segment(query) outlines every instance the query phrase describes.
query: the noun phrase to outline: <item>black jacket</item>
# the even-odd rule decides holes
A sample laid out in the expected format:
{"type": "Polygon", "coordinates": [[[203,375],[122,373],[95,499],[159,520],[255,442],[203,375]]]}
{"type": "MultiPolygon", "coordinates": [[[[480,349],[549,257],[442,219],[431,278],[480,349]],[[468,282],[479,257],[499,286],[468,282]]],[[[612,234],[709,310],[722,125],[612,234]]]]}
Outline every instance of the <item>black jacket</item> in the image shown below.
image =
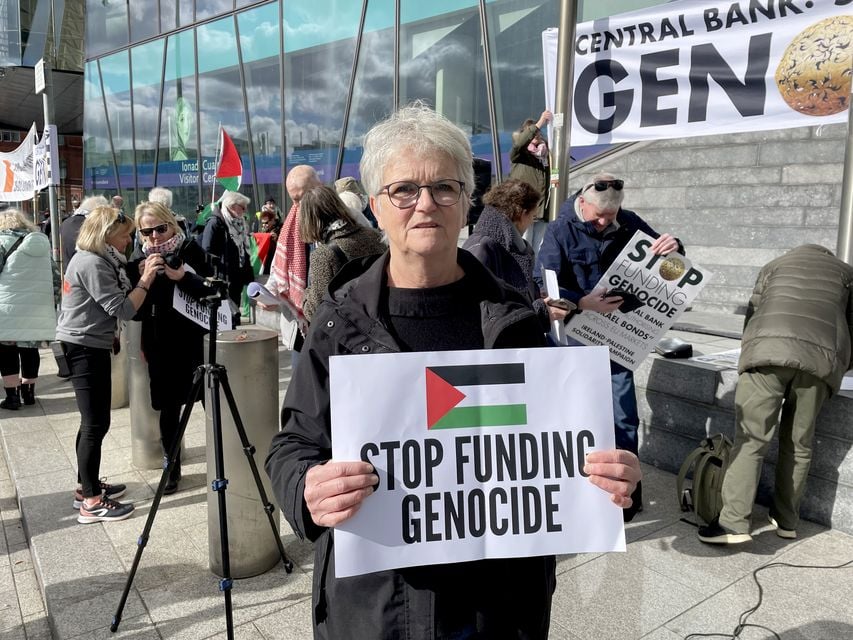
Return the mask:
{"type": "MultiPolygon", "coordinates": [[[[186,401],[191,388],[193,372],[203,361],[203,340],[205,329],[176,311],[173,304],[173,294],[176,286],[197,300],[213,292],[206,284],[203,277],[212,275],[212,269],[206,262],[204,252],[194,240],[185,240],[178,254],[183,261],[195,270],[197,274],[187,273],[177,284],[164,274],[157,274],[134,320],[142,321],[142,333],[141,346],[147,362],[149,371],[152,406],[155,410],[180,405],[186,401]]],[[[134,285],[140,280],[139,265],[146,257],[138,248],[128,261],[128,274],[134,285]]]]}
{"type": "MultiPolygon", "coordinates": [[[[437,637],[449,614],[476,614],[479,638],[547,639],[552,595],[555,587],[554,556],[447,564],[386,571],[335,580],[334,530],[314,525],[303,499],[306,470],[331,458],[329,379],[329,356],[342,354],[400,352],[400,348],[387,329],[379,312],[381,294],[387,286],[386,269],[389,253],[349,262],[332,281],[326,298],[317,311],[283,405],[282,416],[283,431],[274,437],[265,466],[282,511],[298,536],[315,542],[313,605],[315,638],[403,638],[418,640],[437,637]],[[436,616],[437,608],[446,618],[436,616]]],[[[458,252],[458,262],[483,294],[480,304],[485,348],[544,346],[544,338],[535,315],[519,293],[496,280],[480,263],[464,250],[458,252]]]]}
{"type": "Polygon", "coordinates": [[[76,241],[85,218],[83,215],[71,215],[60,224],[60,236],[63,271],[67,268],[69,262],[76,252],[76,241]]]}
{"type": "Polygon", "coordinates": [[[228,283],[229,298],[239,306],[241,302],[242,289],[254,280],[255,274],[249,257],[242,247],[237,247],[230,236],[227,224],[221,213],[218,209],[214,209],[204,228],[201,241],[201,248],[214,260],[218,260],[218,267],[221,275],[228,283]],[[241,253],[243,260],[241,265],[241,253]]]}

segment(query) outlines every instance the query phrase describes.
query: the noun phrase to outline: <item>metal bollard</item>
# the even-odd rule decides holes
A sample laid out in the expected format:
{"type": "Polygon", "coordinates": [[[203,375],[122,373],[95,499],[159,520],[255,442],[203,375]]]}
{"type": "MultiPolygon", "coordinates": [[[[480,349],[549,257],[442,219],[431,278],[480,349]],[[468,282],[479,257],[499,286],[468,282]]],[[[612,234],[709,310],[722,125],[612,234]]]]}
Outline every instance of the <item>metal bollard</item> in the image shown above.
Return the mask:
{"type": "MultiPolygon", "coordinates": [[[[237,330],[217,332],[217,363],[224,366],[240,417],[249,441],[256,451],[255,459],[268,501],[272,501],[272,490],[262,466],[272,439],[279,429],[278,374],[278,334],[264,329],[246,328],[237,330]]],[[[248,461],[242,447],[235,423],[224,393],[220,390],[220,408],[225,476],[228,480],[226,495],[227,521],[231,578],[244,578],[264,573],[280,562],[281,558],[248,461]]],[[[218,496],[216,491],[207,491],[210,570],[216,575],[223,576],[219,528],[218,496]]],[[[216,478],[215,459],[210,390],[209,384],[206,391],[207,478],[210,485],[216,478]]],[[[280,521],[279,509],[275,508],[274,515],[277,527],[280,521]]],[[[209,337],[205,337],[205,353],[207,357],[209,337]]]]}
{"type": "Polygon", "coordinates": [[[133,466],[140,469],[157,469],[163,467],[163,453],[160,441],[159,412],[152,409],[148,368],[141,354],[142,322],[130,321],[122,333],[122,351],[126,352],[128,361],[128,392],[129,396],[132,457],[133,466]]]}
{"type": "MultiPolygon", "coordinates": [[[[122,348],[118,354],[111,354],[111,409],[120,409],[128,406],[128,363],[127,352],[122,348]]],[[[122,336],[125,332],[127,323],[122,323],[122,336]]]]}

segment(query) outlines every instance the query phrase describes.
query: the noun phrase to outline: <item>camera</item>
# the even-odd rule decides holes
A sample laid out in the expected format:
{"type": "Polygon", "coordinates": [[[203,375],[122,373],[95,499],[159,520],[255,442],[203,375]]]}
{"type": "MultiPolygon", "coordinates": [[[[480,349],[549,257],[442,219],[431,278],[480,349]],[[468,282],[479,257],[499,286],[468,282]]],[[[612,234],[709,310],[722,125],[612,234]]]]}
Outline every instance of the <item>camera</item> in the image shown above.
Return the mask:
{"type": "Polygon", "coordinates": [[[183,261],[178,252],[169,252],[162,255],[164,262],[168,267],[172,269],[176,269],[180,268],[183,263],[183,261]]]}

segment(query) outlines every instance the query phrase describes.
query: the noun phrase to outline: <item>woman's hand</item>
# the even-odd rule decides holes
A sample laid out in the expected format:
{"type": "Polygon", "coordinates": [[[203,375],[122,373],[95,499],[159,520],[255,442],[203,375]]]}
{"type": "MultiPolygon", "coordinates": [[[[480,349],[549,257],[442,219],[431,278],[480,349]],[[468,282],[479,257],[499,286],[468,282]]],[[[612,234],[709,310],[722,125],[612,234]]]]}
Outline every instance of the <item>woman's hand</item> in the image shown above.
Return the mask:
{"type": "Polygon", "coordinates": [[[569,314],[569,310],[561,307],[551,305],[552,298],[546,296],[544,300],[550,321],[557,321],[555,320],[563,321],[569,314]]]}
{"type": "Polygon", "coordinates": [[[541,129],[543,127],[551,122],[553,118],[552,112],[546,109],[541,114],[539,119],[536,124],[537,128],[541,129]]]}
{"type": "Polygon", "coordinates": [[[146,287],[150,287],[154,280],[159,270],[163,268],[164,264],[162,256],[159,254],[150,254],[140,266],[142,269],[140,281],[141,284],[146,287]]]}
{"type": "Polygon", "coordinates": [[[578,308],[582,310],[589,310],[604,314],[617,310],[623,301],[623,298],[616,296],[605,297],[605,289],[599,287],[580,299],[578,303],[578,308]]]}
{"type": "Polygon", "coordinates": [[[650,249],[654,255],[664,255],[678,250],[678,241],[671,235],[667,233],[664,233],[652,242],[650,249]]]}
{"type": "Polygon", "coordinates": [[[612,449],[614,450],[596,451],[587,454],[585,464],[583,469],[591,483],[610,494],[613,503],[622,508],[629,508],[632,504],[631,495],[642,477],[642,473],[637,456],[629,451],[612,449]]]}
{"type": "Polygon", "coordinates": [[[326,527],[334,527],[352,517],[358,510],[363,500],[372,493],[379,480],[372,465],[362,461],[342,462],[329,461],[323,464],[311,467],[306,473],[304,494],[305,501],[315,525],[326,527]]]}
{"type": "Polygon", "coordinates": [[[164,267],[163,267],[165,275],[171,280],[176,282],[182,279],[186,273],[183,263],[177,269],[173,269],[164,263],[164,267]]]}

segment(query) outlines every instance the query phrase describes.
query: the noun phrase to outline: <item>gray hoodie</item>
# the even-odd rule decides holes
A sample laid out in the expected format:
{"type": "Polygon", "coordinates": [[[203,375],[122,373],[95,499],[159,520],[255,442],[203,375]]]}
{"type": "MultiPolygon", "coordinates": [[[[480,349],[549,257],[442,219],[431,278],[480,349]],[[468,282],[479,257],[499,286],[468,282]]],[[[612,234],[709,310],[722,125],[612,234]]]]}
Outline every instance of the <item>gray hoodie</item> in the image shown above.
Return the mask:
{"type": "Polygon", "coordinates": [[[131,301],[119,285],[119,277],[115,266],[105,257],[86,251],[78,251],[68,265],[64,280],[62,302],[56,332],[56,339],[64,342],[101,349],[111,349],[118,320],[131,320],[136,313],[131,301]]]}

